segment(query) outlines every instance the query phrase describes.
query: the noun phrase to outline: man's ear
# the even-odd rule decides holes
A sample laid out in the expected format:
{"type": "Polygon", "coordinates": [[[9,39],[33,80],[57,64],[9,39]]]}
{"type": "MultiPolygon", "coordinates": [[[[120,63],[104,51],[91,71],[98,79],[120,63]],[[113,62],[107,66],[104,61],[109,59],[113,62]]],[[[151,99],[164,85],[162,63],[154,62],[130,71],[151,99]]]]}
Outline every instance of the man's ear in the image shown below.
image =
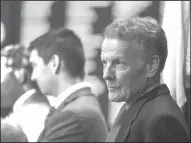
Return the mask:
{"type": "Polygon", "coordinates": [[[59,56],[55,54],[56,55],[53,55],[49,63],[49,67],[51,68],[52,73],[57,73],[59,69],[60,64],[60,60],[59,56]]]}
{"type": "Polygon", "coordinates": [[[150,78],[154,76],[157,72],[159,68],[160,60],[159,56],[157,55],[153,55],[149,63],[148,64],[148,72],[147,77],[150,78]]]}

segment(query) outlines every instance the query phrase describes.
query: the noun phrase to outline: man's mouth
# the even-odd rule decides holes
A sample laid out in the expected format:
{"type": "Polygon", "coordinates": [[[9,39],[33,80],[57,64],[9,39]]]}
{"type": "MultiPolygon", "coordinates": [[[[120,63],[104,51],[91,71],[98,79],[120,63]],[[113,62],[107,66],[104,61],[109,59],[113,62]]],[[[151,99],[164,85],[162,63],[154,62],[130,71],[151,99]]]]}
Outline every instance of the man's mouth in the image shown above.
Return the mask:
{"type": "Polygon", "coordinates": [[[120,89],[120,87],[108,87],[108,90],[111,91],[115,91],[120,89]]]}

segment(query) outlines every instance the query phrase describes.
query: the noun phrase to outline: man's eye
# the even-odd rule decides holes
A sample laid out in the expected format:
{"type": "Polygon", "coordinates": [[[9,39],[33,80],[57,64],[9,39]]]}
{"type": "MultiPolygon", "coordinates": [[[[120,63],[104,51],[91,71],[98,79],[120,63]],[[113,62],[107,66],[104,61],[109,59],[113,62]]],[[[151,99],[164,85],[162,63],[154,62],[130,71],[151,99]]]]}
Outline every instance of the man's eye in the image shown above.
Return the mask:
{"type": "Polygon", "coordinates": [[[124,63],[118,59],[115,59],[114,62],[114,64],[118,65],[122,65],[124,63]]]}

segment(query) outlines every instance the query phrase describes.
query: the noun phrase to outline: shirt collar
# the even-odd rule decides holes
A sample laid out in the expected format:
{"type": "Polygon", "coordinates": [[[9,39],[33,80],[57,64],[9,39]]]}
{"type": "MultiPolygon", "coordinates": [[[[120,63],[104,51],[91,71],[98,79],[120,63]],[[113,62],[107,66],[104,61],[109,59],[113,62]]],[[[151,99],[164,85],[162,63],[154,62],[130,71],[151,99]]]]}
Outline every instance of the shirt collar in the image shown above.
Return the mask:
{"type": "Polygon", "coordinates": [[[55,108],[55,109],[59,107],[59,104],[60,106],[62,102],[63,103],[67,97],[76,91],[83,88],[87,87],[91,87],[91,84],[88,82],[81,82],[79,83],[78,83],[69,87],[57,97],[51,100],[49,100],[51,106],[55,108]]]}
{"type": "Polygon", "coordinates": [[[19,109],[24,103],[27,99],[28,99],[37,91],[35,89],[31,89],[27,91],[18,98],[14,104],[13,109],[13,111],[15,111],[19,109]]]}

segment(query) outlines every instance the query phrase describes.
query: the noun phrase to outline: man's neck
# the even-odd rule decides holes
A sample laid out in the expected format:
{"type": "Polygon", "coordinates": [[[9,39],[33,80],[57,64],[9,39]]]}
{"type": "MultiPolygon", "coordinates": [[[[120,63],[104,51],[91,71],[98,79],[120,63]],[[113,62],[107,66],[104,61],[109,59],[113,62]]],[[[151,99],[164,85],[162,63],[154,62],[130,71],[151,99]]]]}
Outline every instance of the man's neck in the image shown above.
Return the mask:
{"type": "Polygon", "coordinates": [[[81,82],[83,81],[79,78],[73,78],[75,79],[67,80],[67,82],[63,80],[59,80],[58,83],[58,87],[56,92],[54,93],[56,94],[52,94],[56,97],[57,97],[68,88],[71,87],[71,86],[81,82]]]}
{"type": "Polygon", "coordinates": [[[160,76],[155,76],[155,77],[148,79],[144,85],[143,88],[142,88],[136,93],[135,94],[135,98],[136,96],[138,97],[134,100],[127,102],[125,103],[127,103],[127,107],[130,107],[135,101],[146,93],[150,91],[160,84],[160,76]],[[138,95],[140,96],[137,96],[138,95]]]}
{"type": "Polygon", "coordinates": [[[151,90],[160,84],[160,76],[156,76],[152,78],[147,80],[147,81],[141,93],[141,95],[142,95],[147,92],[149,91],[147,90],[151,90]]]}

